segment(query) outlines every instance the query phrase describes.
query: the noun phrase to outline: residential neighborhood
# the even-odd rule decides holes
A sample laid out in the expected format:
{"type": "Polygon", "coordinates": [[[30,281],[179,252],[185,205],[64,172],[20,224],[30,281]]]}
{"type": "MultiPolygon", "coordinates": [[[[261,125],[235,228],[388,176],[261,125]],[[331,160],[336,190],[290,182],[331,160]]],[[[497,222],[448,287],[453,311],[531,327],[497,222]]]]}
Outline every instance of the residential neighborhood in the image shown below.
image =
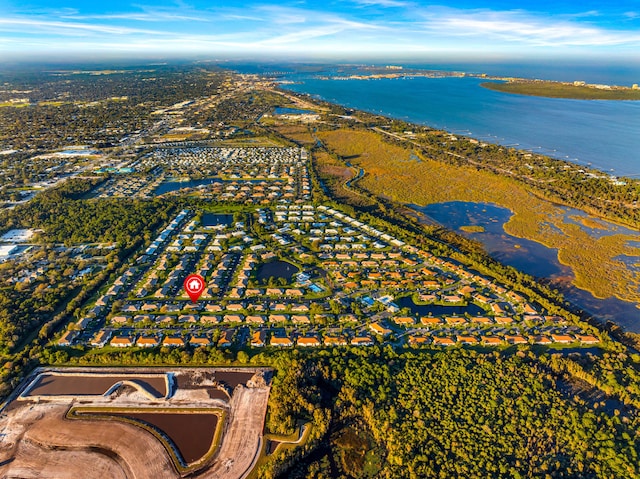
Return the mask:
{"type": "Polygon", "coordinates": [[[408,243],[381,228],[344,213],[338,206],[311,203],[306,151],[293,148],[184,148],[159,148],[142,162],[179,176],[197,171],[223,179],[208,185],[200,193],[242,205],[241,209],[206,211],[184,209],[177,214],[118,278],[104,290],[90,309],[58,341],[59,346],[82,344],[98,347],[194,347],[214,345],[218,347],[319,347],[364,346],[380,343],[418,347],[425,345],[439,346],[564,345],[593,345],[599,339],[557,315],[548,314],[541,306],[492,279],[452,259],[436,255],[408,243]],[[205,278],[206,286],[198,302],[191,302],[183,289],[184,278],[193,272],[205,278]]]}

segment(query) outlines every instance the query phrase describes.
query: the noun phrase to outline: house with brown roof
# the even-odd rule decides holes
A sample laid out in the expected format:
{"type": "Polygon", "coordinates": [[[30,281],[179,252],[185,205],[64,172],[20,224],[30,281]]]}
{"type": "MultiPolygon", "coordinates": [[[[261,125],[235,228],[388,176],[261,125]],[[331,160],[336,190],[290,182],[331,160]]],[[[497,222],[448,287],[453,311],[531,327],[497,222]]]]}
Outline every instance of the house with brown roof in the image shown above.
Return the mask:
{"type": "Polygon", "coordinates": [[[458,335],[456,338],[459,343],[467,345],[473,345],[478,344],[478,340],[476,337],[467,335],[458,335]]]}
{"type": "Polygon", "coordinates": [[[133,322],[139,322],[148,321],[152,321],[154,317],[155,316],[149,315],[137,315],[133,317],[133,322]]]}
{"type": "Polygon", "coordinates": [[[297,340],[297,345],[303,347],[317,347],[321,345],[320,341],[317,337],[313,336],[308,336],[310,337],[299,337],[297,340]]]}
{"type": "Polygon", "coordinates": [[[420,321],[423,325],[428,326],[442,324],[442,322],[441,318],[437,317],[424,316],[420,318],[420,321]]]}
{"type": "Polygon", "coordinates": [[[463,317],[453,316],[444,317],[447,324],[454,325],[464,324],[468,321],[463,317]]]}
{"type": "Polygon", "coordinates": [[[582,343],[585,344],[595,344],[599,342],[598,338],[592,335],[584,335],[576,334],[576,339],[582,343]]]}
{"type": "Polygon", "coordinates": [[[455,341],[452,338],[448,337],[433,337],[432,341],[434,346],[451,346],[455,345],[455,341]]]}
{"type": "Polygon", "coordinates": [[[154,311],[158,309],[158,305],[155,303],[144,303],[141,309],[143,311],[154,311]]]}
{"type": "Polygon", "coordinates": [[[288,315],[282,315],[276,314],[274,315],[269,315],[269,321],[273,323],[278,323],[287,322],[289,319],[288,315]]]}
{"type": "Polygon", "coordinates": [[[95,302],[96,306],[107,306],[107,305],[109,301],[109,296],[102,296],[95,302]]]}
{"type": "Polygon", "coordinates": [[[462,302],[464,301],[462,297],[458,295],[445,295],[442,297],[443,301],[451,303],[457,303],[462,302]]]}
{"type": "Polygon", "coordinates": [[[370,329],[375,333],[384,336],[386,336],[392,333],[392,331],[384,326],[378,322],[374,322],[369,325],[370,329]]]}
{"type": "Polygon", "coordinates": [[[242,291],[241,289],[236,287],[237,288],[232,288],[228,295],[230,298],[235,299],[239,299],[243,296],[242,291]]]}
{"type": "Polygon", "coordinates": [[[488,297],[479,293],[473,295],[473,299],[478,302],[484,304],[488,304],[492,301],[488,297]]]}
{"type": "Polygon", "coordinates": [[[200,318],[200,322],[203,324],[216,324],[220,322],[221,320],[220,316],[212,315],[202,315],[200,318]]]}
{"type": "Polygon", "coordinates": [[[134,345],[135,343],[135,338],[133,338],[126,336],[116,336],[110,341],[110,345],[116,347],[130,347],[134,345]]]}
{"type": "Polygon", "coordinates": [[[218,341],[218,347],[223,348],[229,347],[232,345],[234,332],[233,330],[223,330],[218,341]]]}
{"type": "Polygon", "coordinates": [[[513,318],[505,316],[496,316],[494,319],[497,324],[509,324],[513,323],[513,318]]]}
{"type": "Polygon", "coordinates": [[[459,292],[464,295],[468,295],[476,291],[477,290],[473,287],[469,285],[466,285],[461,288],[460,288],[459,292]]]}
{"type": "Polygon", "coordinates": [[[183,338],[181,337],[170,337],[168,336],[164,338],[162,342],[162,346],[169,347],[183,347],[185,346],[185,342],[183,338]]]}
{"type": "Polygon", "coordinates": [[[505,335],[504,337],[505,341],[511,344],[517,345],[518,344],[526,344],[528,341],[526,337],[519,335],[505,335]]]}
{"type": "Polygon", "coordinates": [[[285,347],[289,347],[293,346],[293,343],[290,338],[286,337],[272,336],[269,344],[272,346],[285,347]]]}
{"type": "Polygon", "coordinates": [[[77,335],[77,331],[66,331],[58,341],[57,345],[62,346],[70,346],[77,335]]]}
{"type": "Polygon", "coordinates": [[[503,315],[508,313],[503,304],[499,303],[491,303],[491,308],[496,315],[503,315]]]}
{"type": "Polygon", "coordinates": [[[574,337],[570,335],[556,334],[551,334],[551,337],[553,341],[559,343],[564,344],[573,342],[575,339],[574,337]]]}
{"type": "Polygon", "coordinates": [[[491,319],[487,317],[477,316],[476,317],[472,317],[471,316],[470,321],[474,323],[484,324],[488,324],[492,323],[491,319]]]}
{"type": "Polygon", "coordinates": [[[374,344],[374,343],[373,339],[369,336],[364,335],[366,336],[357,336],[351,339],[351,345],[358,346],[370,346],[374,344]]]}
{"type": "Polygon", "coordinates": [[[258,330],[253,333],[251,338],[250,343],[252,347],[265,347],[266,335],[265,331],[261,330],[258,330]]]}
{"type": "Polygon", "coordinates": [[[97,332],[93,338],[90,343],[92,347],[104,347],[110,338],[111,336],[111,332],[109,331],[101,330],[97,332]]]}
{"type": "Polygon", "coordinates": [[[246,323],[257,324],[262,324],[266,321],[265,320],[264,316],[260,315],[248,315],[245,319],[246,323]]]}
{"type": "Polygon", "coordinates": [[[291,317],[291,321],[295,324],[309,324],[310,320],[309,316],[305,315],[292,315],[291,317]]]}
{"type": "Polygon", "coordinates": [[[200,337],[198,336],[192,336],[189,340],[189,345],[193,346],[194,347],[205,347],[211,345],[211,341],[209,337],[205,336],[200,337]]]}
{"type": "Polygon", "coordinates": [[[502,339],[496,336],[483,336],[481,340],[483,344],[491,346],[496,346],[500,345],[503,341],[502,339]]]}
{"type": "Polygon", "coordinates": [[[397,317],[393,318],[393,321],[397,324],[403,326],[415,325],[415,320],[413,317],[405,316],[400,316],[402,317],[397,317]]]}
{"type": "Polygon", "coordinates": [[[323,342],[325,346],[342,346],[347,345],[347,342],[345,338],[341,336],[333,336],[325,335],[323,339],[323,342]]]}
{"type": "Polygon", "coordinates": [[[410,335],[408,339],[408,344],[412,346],[422,346],[428,344],[429,344],[429,338],[422,336],[410,335]]]}
{"type": "Polygon", "coordinates": [[[137,339],[136,343],[136,346],[141,347],[148,348],[155,347],[159,345],[159,342],[157,338],[153,336],[141,336],[137,339]]]}
{"type": "Polygon", "coordinates": [[[256,302],[257,303],[252,303],[248,304],[246,309],[249,310],[258,311],[263,312],[268,310],[268,308],[264,303],[256,302]]]}
{"type": "Polygon", "coordinates": [[[507,294],[511,299],[517,302],[523,302],[527,300],[521,295],[513,291],[509,291],[507,294]]]}
{"type": "Polygon", "coordinates": [[[559,316],[545,316],[545,318],[546,322],[550,322],[558,324],[563,324],[567,322],[568,321],[564,318],[559,316]]]}

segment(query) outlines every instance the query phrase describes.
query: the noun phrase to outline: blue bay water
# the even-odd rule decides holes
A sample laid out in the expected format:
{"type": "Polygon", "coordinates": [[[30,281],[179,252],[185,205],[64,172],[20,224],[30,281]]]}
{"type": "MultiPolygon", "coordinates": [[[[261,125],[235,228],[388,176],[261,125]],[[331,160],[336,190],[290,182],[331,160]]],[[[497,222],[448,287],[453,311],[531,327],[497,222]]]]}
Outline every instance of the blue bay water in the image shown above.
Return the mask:
{"type": "Polygon", "coordinates": [[[510,94],[493,91],[479,86],[484,80],[477,78],[423,78],[360,80],[324,80],[310,77],[295,76],[296,83],[282,86],[297,92],[307,93],[338,104],[451,131],[455,134],[470,136],[484,141],[512,146],[594,167],[617,176],[640,177],[640,101],[618,101],[554,99],[510,94]]]}
{"type": "MultiPolygon", "coordinates": [[[[572,283],[575,277],[571,268],[560,263],[558,259],[558,251],[533,241],[513,236],[504,231],[504,225],[512,215],[512,211],[492,204],[455,201],[445,203],[431,204],[423,207],[411,206],[435,222],[482,243],[489,254],[502,263],[516,268],[528,274],[541,278],[547,278],[552,286],[559,289],[568,301],[604,323],[611,320],[631,332],[640,333],[640,312],[634,303],[623,301],[614,297],[603,299],[596,298],[588,291],[577,288],[572,283]],[[467,233],[459,229],[465,225],[483,226],[484,232],[467,233]]],[[[640,234],[608,222],[601,221],[606,230],[592,230],[586,231],[597,237],[612,234],[626,234],[635,235],[640,238],[640,234]]],[[[568,208],[567,216],[586,216],[583,212],[568,208]]],[[[635,263],[639,258],[633,257],[629,259],[635,263]]]]}
{"type": "MultiPolygon", "coordinates": [[[[455,134],[474,137],[488,142],[509,145],[600,169],[617,176],[640,177],[640,101],[594,101],[544,98],[500,93],[479,86],[484,80],[477,78],[430,78],[363,80],[321,80],[308,75],[294,75],[287,77],[297,83],[282,86],[297,92],[306,93],[342,105],[447,130],[455,134]]],[[[560,264],[557,259],[557,251],[531,241],[513,237],[505,233],[502,227],[512,213],[507,210],[488,205],[465,204],[461,218],[452,213],[453,203],[418,208],[444,226],[455,230],[463,224],[475,224],[471,217],[482,218],[478,223],[486,227],[485,233],[467,235],[482,242],[489,253],[500,261],[533,275],[549,279],[554,286],[559,288],[570,302],[603,321],[611,320],[631,331],[640,332],[640,313],[634,304],[614,298],[599,299],[571,284],[574,276],[571,268],[560,264]]],[[[625,228],[609,225],[608,232],[590,231],[596,237],[609,234],[638,234],[625,228]]],[[[586,81],[619,84],[626,82],[592,76],[585,76],[586,81]]],[[[566,222],[575,222],[568,216],[584,216],[582,212],[568,208],[566,222]]],[[[566,78],[545,78],[562,80],[581,79],[575,72],[566,71],[566,78]]],[[[513,76],[525,76],[513,71],[513,76]]],[[[635,263],[638,258],[628,258],[635,263]]]]}

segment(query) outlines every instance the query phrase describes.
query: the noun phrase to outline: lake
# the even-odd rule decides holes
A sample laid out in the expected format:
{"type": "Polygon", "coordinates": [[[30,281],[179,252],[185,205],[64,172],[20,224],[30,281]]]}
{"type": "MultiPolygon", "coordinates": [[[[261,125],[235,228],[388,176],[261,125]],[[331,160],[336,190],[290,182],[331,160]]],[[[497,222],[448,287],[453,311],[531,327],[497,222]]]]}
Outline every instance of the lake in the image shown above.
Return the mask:
{"type": "Polygon", "coordinates": [[[162,183],[154,190],[153,195],[158,196],[167,193],[181,190],[187,188],[196,188],[196,187],[209,185],[216,182],[220,182],[222,180],[210,178],[205,179],[182,181],[166,181],[162,183]]]}
{"type": "Polygon", "coordinates": [[[283,278],[288,281],[292,279],[294,275],[301,271],[297,267],[285,261],[276,260],[259,265],[256,272],[256,279],[259,281],[263,281],[267,282],[271,278],[280,279],[278,278],[283,278]]]}
{"type": "Polygon", "coordinates": [[[208,227],[206,226],[231,225],[233,222],[233,214],[223,214],[207,213],[203,213],[201,221],[202,226],[208,227]]]}
{"type": "MultiPolygon", "coordinates": [[[[556,249],[549,248],[539,243],[510,235],[504,231],[503,226],[513,214],[509,210],[492,204],[456,201],[429,205],[423,207],[411,206],[429,219],[445,227],[482,243],[489,254],[502,263],[539,278],[549,279],[554,287],[558,288],[571,303],[603,322],[610,320],[630,331],[640,333],[640,311],[633,303],[620,300],[616,298],[598,299],[588,291],[580,289],[571,284],[574,277],[571,267],[559,263],[556,249]],[[472,233],[462,232],[459,228],[466,225],[481,226],[486,230],[480,233],[472,233]]],[[[622,226],[618,226],[602,220],[597,221],[611,228],[611,232],[607,233],[600,229],[595,230],[596,234],[636,234],[640,239],[640,234],[622,226]]],[[[584,213],[573,209],[567,209],[566,217],[569,221],[571,216],[588,216],[584,213]]],[[[587,231],[593,229],[582,226],[587,231]]]]}
{"type": "Polygon", "coordinates": [[[298,75],[290,78],[298,83],[281,85],[286,89],[314,96],[349,107],[447,130],[453,133],[476,138],[488,142],[511,146],[594,167],[619,176],[640,176],[640,136],[637,129],[640,124],[640,101],[606,101],[557,99],[508,94],[485,89],[479,85],[485,80],[477,78],[422,78],[363,80],[324,80],[308,76],[298,75]]]}
{"type": "Polygon", "coordinates": [[[425,316],[431,315],[435,316],[452,315],[462,315],[466,313],[475,316],[486,314],[486,311],[474,304],[469,304],[466,306],[454,305],[450,306],[429,304],[423,305],[419,304],[415,304],[411,296],[407,296],[393,301],[401,308],[409,308],[414,315],[425,316]]]}

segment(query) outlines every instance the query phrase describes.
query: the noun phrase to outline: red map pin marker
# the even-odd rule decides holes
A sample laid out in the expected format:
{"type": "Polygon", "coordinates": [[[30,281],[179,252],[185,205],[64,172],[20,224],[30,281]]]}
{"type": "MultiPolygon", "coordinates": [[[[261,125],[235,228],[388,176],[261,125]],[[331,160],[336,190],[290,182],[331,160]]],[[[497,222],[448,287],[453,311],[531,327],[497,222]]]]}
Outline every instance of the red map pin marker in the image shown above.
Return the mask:
{"type": "Polygon", "coordinates": [[[203,277],[197,274],[191,274],[186,277],[184,284],[184,288],[193,303],[195,303],[204,290],[206,285],[203,277]]]}

